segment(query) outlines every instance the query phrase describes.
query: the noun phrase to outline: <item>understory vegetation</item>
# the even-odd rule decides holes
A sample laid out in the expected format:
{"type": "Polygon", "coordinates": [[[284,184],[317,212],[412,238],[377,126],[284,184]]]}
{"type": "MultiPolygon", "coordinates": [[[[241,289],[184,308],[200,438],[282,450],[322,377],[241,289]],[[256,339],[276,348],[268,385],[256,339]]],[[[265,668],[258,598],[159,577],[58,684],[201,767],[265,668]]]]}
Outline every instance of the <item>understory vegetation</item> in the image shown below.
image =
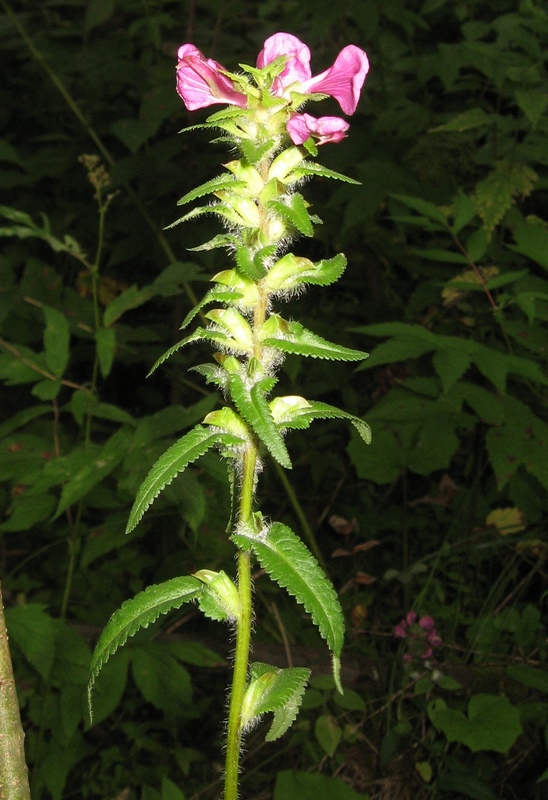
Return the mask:
{"type": "Polygon", "coordinates": [[[85,695],[93,646],[114,610],[145,587],[203,567],[234,572],[234,554],[226,533],[232,503],[225,467],[208,452],[171,483],[132,532],[125,534],[130,509],[149,468],[172,443],[223,402],[192,370],[208,344],[181,349],[147,379],[152,364],[179,339],[183,320],[225,265],[221,250],[192,250],[217,232],[209,215],[166,230],[178,216],[177,201],[231,158],[223,142],[210,146],[211,131],[177,132],[205,120],[206,111],[188,113],[174,90],[177,47],[187,41],[223,64],[251,64],[267,36],[285,30],[307,40],[317,74],[351,41],[368,52],[371,68],[346,141],[322,149],[323,164],[361,183],[310,181],[305,190],[324,221],[313,238],[297,241],[300,254],[324,260],[343,250],[349,265],[337,285],[290,298],[288,311],[320,335],[371,354],[361,365],[288,357],[279,375],[281,390],[339,406],[372,426],[371,445],[333,420],[286,438],[294,469],[288,474],[266,456],[258,490],[264,513],[298,531],[334,584],[346,618],[340,695],[333,682],[329,657],[302,607],[255,569],[254,660],[313,668],[299,718],[282,739],[264,747],[267,719],[247,735],[241,794],[254,800],[523,800],[548,798],[548,368],[548,12],[539,0],[344,0],[263,0],[0,0],[0,47],[4,79],[0,88],[0,381],[0,579],[21,710],[33,800],[215,800],[222,788],[223,720],[232,646],[215,621],[202,619],[193,605],[161,617],[113,656],[95,681],[92,725],[85,695]]]}

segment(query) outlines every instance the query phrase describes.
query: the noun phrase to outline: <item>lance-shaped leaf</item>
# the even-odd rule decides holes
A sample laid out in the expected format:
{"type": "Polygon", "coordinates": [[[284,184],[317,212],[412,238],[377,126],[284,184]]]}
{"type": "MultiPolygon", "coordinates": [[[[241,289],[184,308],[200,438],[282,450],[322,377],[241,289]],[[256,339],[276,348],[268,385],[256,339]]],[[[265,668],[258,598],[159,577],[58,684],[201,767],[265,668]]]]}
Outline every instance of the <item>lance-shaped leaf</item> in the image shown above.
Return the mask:
{"type": "Polygon", "coordinates": [[[274,720],[270,730],[266,736],[266,741],[273,741],[283,735],[296,718],[310,674],[310,670],[306,668],[295,668],[281,669],[262,663],[255,663],[250,665],[250,682],[247,688],[243,703],[241,725],[244,730],[255,722],[262,713],[274,712],[274,720]]]}
{"type": "Polygon", "coordinates": [[[295,181],[299,181],[306,177],[315,176],[325,177],[345,182],[351,184],[360,185],[360,182],[341,173],[329,169],[315,162],[306,162],[293,170],[286,180],[287,184],[295,181]]]}
{"type": "Polygon", "coordinates": [[[261,534],[257,536],[250,531],[240,529],[232,537],[236,544],[244,549],[251,549],[257,558],[261,566],[280,586],[284,588],[311,614],[312,618],[333,654],[334,676],[337,687],[341,692],[339,669],[339,660],[344,638],[344,619],[335,589],[315,559],[297,535],[289,527],[275,521],[265,535],[261,534]]]}
{"type": "Polygon", "coordinates": [[[365,421],[341,409],[319,401],[310,401],[298,396],[284,396],[273,399],[269,405],[274,419],[282,428],[301,429],[308,428],[312,421],[316,419],[345,419],[351,422],[365,443],[369,444],[371,440],[371,429],[365,421]]]}
{"type": "Polygon", "coordinates": [[[273,210],[286,221],[290,223],[293,227],[305,236],[312,237],[314,234],[311,218],[308,212],[306,203],[303,198],[298,192],[289,196],[286,203],[279,200],[273,200],[268,203],[268,207],[273,210]]]}
{"type": "Polygon", "coordinates": [[[206,214],[215,214],[222,217],[232,224],[242,227],[248,227],[248,222],[239,215],[230,205],[220,203],[210,206],[204,206],[195,208],[169,225],[164,228],[168,230],[179,224],[206,214]]]}
{"type": "Polygon", "coordinates": [[[198,425],[167,450],[156,462],[139,488],[129,519],[126,532],[133,530],[149,507],[166,485],[169,485],[180,472],[215,445],[228,446],[242,444],[242,440],[232,435],[208,429],[198,425]]]}
{"type": "Polygon", "coordinates": [[[323,286],[329,285],[337,281],[343,274],[347,261],[343,253],[330,259],[322,260],[315,263],[306,258],[296,256],[292,253],[288,253],[278,260],[270,269],[263,282],[268,290],[274,292],[283,292],[290,291],[301,285],[308,284],[323,286]]]}
{"type": "Polygon", "coordinates": [[[272,387],[272,380],[260,381],[249,388],[240,374],[231,374],[229,380],[230,395],[239,412],[271,454],[283,467],[290,469],[292,465],[288,453],[277,425],[274,421],[264,392],[272,387]]]}
{"type": "Polygon", "coordinates": [[[186,249],[192,252],[203,251],[221,248],[231,249],[238,244],[238,238],[231,234],[219,234],[201,245],[186,249]]]}
{"type": "Polygon", "coordinates": [[[88,700],[91,714],[91,691],[98,674],[109,659],[125,642],[139,630],[152,624],[160,615],[181,607],[184,603],[199,597],[203,589],[203,583],[195,577],[186,576],[174,578],[158,585],[151,586],[125,602],[111,617],[101,634],[92,657],[88,687],[88,700]]]}
{"type": "Polygon", "coordinates": [[[212,302],[234,302],[241,298],[241,296],[238,292],[232,291],[218,287],[214,287],[202,298],[187,315],[180,327],[181,330],[185,328],[195,317],[200,312],[203,307],[212,302]]]}
{"type": "Polygon", "coordinates": [[[227,174],[223,174],[197,187],[186,194],[177,202],[177,205],[182,205],[208,194],[211,194],[223,189],[238,189],[245,188],[246,184],[244,181],[236,179],[233,175],[227,174]]]}
{"type": "Polygon", "coordinates": [[[367,359],[368,354],[362,351],[350,349],[328,341],[310,331],[296,321],[288,321],[273,313],[263,325],[260,332],[261,344],[275,347],[285,352],[322,359],[354,361],[367,359]]]}
{"type": "Polygon", "coordinates": [[[147,378],[165,361],[172,355],[180,349],[188,344],[204,339],[213,343],[220,348],[240,354],[248,355],[250,351],[248,347],[239,343],[233,338],[225,332],[219,330],[205,329],[199,326],[193,333],[174,345],[159,357],[149,372],[147,378]]]}

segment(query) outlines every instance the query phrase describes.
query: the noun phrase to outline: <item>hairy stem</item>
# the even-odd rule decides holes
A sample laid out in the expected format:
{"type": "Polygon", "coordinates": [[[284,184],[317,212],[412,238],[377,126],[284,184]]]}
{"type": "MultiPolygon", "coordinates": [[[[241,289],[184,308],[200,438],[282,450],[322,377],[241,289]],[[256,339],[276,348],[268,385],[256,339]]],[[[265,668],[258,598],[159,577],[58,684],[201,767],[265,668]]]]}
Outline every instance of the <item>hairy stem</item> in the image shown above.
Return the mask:
{"type": "MultiPolygon", "coordinates": [[[[236,650],[231,693],[228,725],[225,773],[225,791],[224,800],[237,800],[242,731],[241,726],[241,715],[246,686],[249,660],[252,614],[251,571],[250,554],[240,550],[238,554],[238,588],[240,600],[240,617],[237,622],[236,650]]],[[[249,523],[252,511],[256,464],[257,460],[257,447],[254,445],[249,447],[244,456],[244,471],[240,497],[239,524],[249,523]]]]}

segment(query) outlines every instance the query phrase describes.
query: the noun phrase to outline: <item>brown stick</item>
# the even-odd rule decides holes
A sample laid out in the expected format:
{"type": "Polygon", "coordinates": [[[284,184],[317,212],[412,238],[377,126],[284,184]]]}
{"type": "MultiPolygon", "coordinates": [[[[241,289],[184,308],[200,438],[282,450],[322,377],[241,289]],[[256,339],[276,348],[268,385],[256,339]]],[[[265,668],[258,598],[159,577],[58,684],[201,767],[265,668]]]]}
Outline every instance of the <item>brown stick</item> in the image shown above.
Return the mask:
{"type": "Polygon", "coordinates": [[[24,732],[22,727],[10,653],[0,584],[0,800],[30,800],[30,791],[24,751],[24,732]]]}

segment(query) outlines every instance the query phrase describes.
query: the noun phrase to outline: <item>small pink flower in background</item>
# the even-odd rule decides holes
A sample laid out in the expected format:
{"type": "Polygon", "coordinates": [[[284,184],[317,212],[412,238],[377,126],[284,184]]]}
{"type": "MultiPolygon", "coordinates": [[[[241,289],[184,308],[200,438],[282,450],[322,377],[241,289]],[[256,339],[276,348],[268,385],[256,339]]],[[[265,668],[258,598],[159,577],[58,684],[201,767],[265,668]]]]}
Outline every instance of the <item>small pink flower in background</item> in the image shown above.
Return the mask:
{"type": "Polygon", "coordinates": [[[340,142],[346,135],[349,125],[346,121],[338,117],[334,117],[328,116],[317,118],[307,114],[292,114],[286,126],[290,137],[294,144],[299,145],[303,143],[312,135],[317,140],[317,144],[334,143],[340,142]]]}
{"type": "Polygon", "coordinates": [[[416,612],[411,611],[393,628],[393,635],[397,638],[406,639],[408,647],[410,652],[404,654],[403,658],[404,662],[409,663],[418,658],[425,660],[431,657],[435,648],[441,647],[442,639],[438,635],[435,626],[435,620],[430,616],[424,616],[418,619],[416,612]]]}
{"type": "Polygon", "coordinates": [[[200,51],[192,44],[183,44],[178,51],[177,80],[177,92],[183,100],[188,110],[192,111],[219,103],[225,103],[242,107],[247,107],[247,97],[236,90],[233,82],[220,71],[225,68],[212,59],[206,59],[200,51]]]}

